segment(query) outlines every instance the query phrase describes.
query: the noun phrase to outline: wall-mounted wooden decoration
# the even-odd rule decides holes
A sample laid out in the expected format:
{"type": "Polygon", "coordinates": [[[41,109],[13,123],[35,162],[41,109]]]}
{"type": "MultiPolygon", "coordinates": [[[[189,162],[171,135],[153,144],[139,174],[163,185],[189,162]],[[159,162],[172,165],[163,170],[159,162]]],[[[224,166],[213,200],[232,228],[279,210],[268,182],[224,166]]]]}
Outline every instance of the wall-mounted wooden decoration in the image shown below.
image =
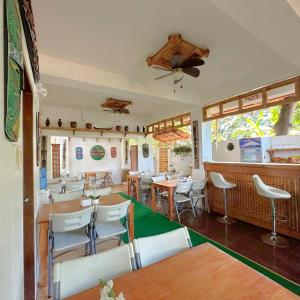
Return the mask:
{"type": "Polygon", "coordinates": [[[18,141],[19,132],[20,114],[21,92],[23,88],[23,65],[22,42],[22,36],[21,25],[19,17],[18,8],[15,1],[4,1],[4,95],[6,100],[5,105],[5,124],[4,128],[6,137],[9,141],[16,142],[18,141]]]}
{"type": "Polygon", "coordinates": [[[96,145],[92,147],[90,151],[91,158],[95,160],[99,160],[98,161],[103,159],[105,155],[105,148],[104,150],[103,146],[99,145],[96,145]]]}
{"type": "Polygon", "coordinates": [[[161,142],[165,143],[173,141],[186,140],[190,138],[190,134],[186,133],[179,129],[175,127],[168,127],[170,128],[161,129],[160,131],[156,131],[153,135],[153,138],[161,142]]]}
{"type": "Polygon", "coordinates": [[[117,150],[116,147],[111,147],[111,156],[112,158],[116,158],[117,154],[117,150]]]}
{"type": "Polygon", "coordinates": [[[125,164],[128,164],[128,157],[129,145],[129,141],[127,140],[125,140],[125,150],[124,148],[125,154],[125,164]]]}
{"type": "Polygon", "coordinates": [[[197,120],[195,120],[191,123],[193,124],[192,128],[193,136],[193,140],[194,158],[194,168],[197,169],[200,167],[199,154],[199,131],[198,129],[199,125],[197,120]]]}
{"type": "Polygon", "coordinates": [[[149,144],[146,143],[142,145],[142,150],[143,156],[144,158],[148,158],[149,156],[149,144]]]}
{"type": "Polygon", "coordinates": [[[47,136],[42,136],[41,141],[41,166],[42,168],[46,168],[47,166],[47,136]]]}
{"type": "Polygon", "coordinates": [[[40,134],[40,114],[38,111],[36,114],[36,163],[37,167],[39,166],[40,162],[40,149],[41,145],[40,134]]]}
{"type": "Polygon", "coordinates": [[[76,159],[78,160],[82,160],[83,158],[83,148],[81,147],[76,147],[75,151],[76,155],[76,159]]]}
{"type": "MultiPolygon", "coordinates": [[[[34,19],[32,11],[31,2],[30,0],[18,0],[23,26],[28,51],[32,70],[35,83],[39,83],[38,82],[40,78],[39,67],[39,59],[38,54],[36,34],[35,30],[34,19]]],[[[7,1],[10,2],[15,2],[13,1],[7,1]]]]}

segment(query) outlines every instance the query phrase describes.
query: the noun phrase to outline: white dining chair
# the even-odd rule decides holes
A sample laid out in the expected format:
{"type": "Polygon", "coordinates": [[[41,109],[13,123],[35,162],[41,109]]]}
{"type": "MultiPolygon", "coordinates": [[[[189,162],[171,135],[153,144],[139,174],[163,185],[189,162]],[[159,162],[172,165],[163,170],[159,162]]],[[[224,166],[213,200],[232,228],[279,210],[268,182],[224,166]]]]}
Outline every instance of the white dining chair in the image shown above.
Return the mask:
{"type": "Polygon", "coordinates": [[[111,195],[112,191],[112,188],[111,187],[107,187],[107,188],[91,190],[88,190],[84,193],[88,196],[95,196],[95,197],[111,195]]]}
{"type": "Polygon", "coordinates": [[[56,257],[72,250],[79,247],[85,246],[86,254],[92,254],[93,250],[92,245],[92,218],[93,208],[91,207],[78,211],[69,213],[54,213],[50,215],[49,223],[48,240],[48,296],[51,296],[52,265],[53,261],[56,257]]]}
{"type": "Polygon", "coordinates": [[[131,176],[137,176],[141,175],[141,172],[139,171],[130,171],[127,173],[131,176]]]}
{"type": "Polygon", "coordinates": [[[175,255],[179,253],[187,250],[191,248],[192,246],[190,238],[188,231],[186,227],[183,227],[169,232],[153,236],[146,237],[135,239],[133,241],[134,250],[136,258],[138,268],[142,268],[167,258],[175,255]]]}
{"type": "Polygon", "coordinates": [[[135,259],[132,244],[130,243],[93,255],[79,258],[54,264],[53,277],[53,287],[54,291],[53,296],[54,300],[58,300],[66,298],[78,293],[84,290],[95,287],[99,284],[99,279],[106,281],[123,275],[136,269],[135,259]]]}
{"type": "Polygon", "coordinates": [[[83,194],[84,188],[84,184],[85,184],[84,180],[80,180],[75,181],[65,181],[65,191],[78,191],[78,190],[82,191],[82,195],[83,194]]]}
{"type": "Polygon", "coordinates": [[[83,198],[82,197],[82,191],[76,190],[78,191],[67,191],[64,193],[62,193],[52,194],[52,199],[54,203],[58,202],[74,200],[83,198]]]}
{"type": "Polygon", "coordinates": [[[141,197],[144,205],[146,202],[146,201],[150,199],[151,197],[151,186],[152,176],[150,175],[142,175],[140,179],[140,187],[141,197]],[[144,201],[143,195],[145,195],[145,199],[144,201]]]}
{"type": "Polygon", "coordinates": [[[193,181],[188,181],[184,182],[178,182],[175,190],[173,198],[174,200],[174,204],[179,222],[181,222],[180,216],[183,212],[192,210],[191,211],[193,212],[193,216],[196,217],[196,213],[195,212],[194,207],[190,193],[193,181]],[[191,208],[190,209],[186,208],[181,208],[186,201],[190,204],[191,208]]]}
{"type": "MultiPolygon", "coordinates": [[[[156,196],[160,199],[164,201],[162,204],[164,206],[162,206],[164,214],[166,213],[167,208],[166,201],[168,198],[168,192],[166,191],[161,190],[157,190],[156,192],[156,196]]],[[[164,174],[159,174],[155,176],[152,176],[152,182],[154,183],[158,183],[166,180],[166,175],[164,174]]]]}
{"type": "Polygon", "coordinates": [[[129,206],[131,202],[130,200],[117,204],[113,205],[97,205],[95,212],[95,217],[93,229],[93,237],[94,253],[96,253],[97,240],[103,241],[109,239],[113,237],[117,237],[120,246],[122,235],[127,232],[128,240],[130,240],[129,236],[128,221],[128,214],[129,206]]]}
{"type": "Polygon", "coordinates": [[[49,192],[50,195],[54,193],[60,193],[62,192],[62,188],[63,186],[61,182],[56,182],[58,183],[48,183],[48,187],[46,188],[50,191],[49,192]]]}
{"type": "Polygon", "coordinates": [[[192,186],[191,188],[191,192],[190,196],[191,196],[194,208],[196,213],[197,213],[196,208],[199,201],[200,200],[202,200],[202,206],[203,210],[206,210],[209,214],[210,212],[210,211],[207,197],[205,191],[207,180],[200,179],[198,180],[193,180],[192,186]]]}

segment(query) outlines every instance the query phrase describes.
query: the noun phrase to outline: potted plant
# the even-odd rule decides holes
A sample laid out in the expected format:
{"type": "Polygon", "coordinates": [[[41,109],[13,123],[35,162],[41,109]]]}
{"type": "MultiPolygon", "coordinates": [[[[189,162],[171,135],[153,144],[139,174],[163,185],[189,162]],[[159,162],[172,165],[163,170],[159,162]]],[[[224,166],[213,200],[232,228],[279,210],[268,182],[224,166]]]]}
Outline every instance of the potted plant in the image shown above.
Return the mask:
{"type": "Polygon", "coordinates": [[[90,195],[89,197],[91,200],[92,205],[98,205],[99,204],[99,200],[100,196],[90,195]]]}
{"type": "Polygon", "coordinates": [[[185,157],[186,156],[192,152],[192,147],[189,145],[178,145],[173,148],[173,153],[176,155],[181,155],[181,157],[185,157]]]}

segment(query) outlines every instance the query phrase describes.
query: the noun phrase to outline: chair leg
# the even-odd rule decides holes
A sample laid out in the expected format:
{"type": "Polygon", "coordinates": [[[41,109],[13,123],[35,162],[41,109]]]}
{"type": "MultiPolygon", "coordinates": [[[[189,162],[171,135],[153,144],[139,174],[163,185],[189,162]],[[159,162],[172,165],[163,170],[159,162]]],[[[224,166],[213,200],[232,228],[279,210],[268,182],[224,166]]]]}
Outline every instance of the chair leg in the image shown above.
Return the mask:
{"type": "Polygon", "coordinates": [[[178,209],[176,201],[174,201],[174,204],[175,208],[179,223],[181,222],[180,215],[178,211],[178,209]]]}
{"type": "Polygon", "coordinates": [[[192,199],[190,199],[190,202],[193,214],[194,218],[196,217],[196,213],[192,202],[192,199]]]}
{"type": "Polygon", "coordinates": [[[53,240],[54,239],[50,238],[48,240],[48,297],[49,299],[52,295],[52,271],[53,251],[52,253],[53,245],[53,240]]]}

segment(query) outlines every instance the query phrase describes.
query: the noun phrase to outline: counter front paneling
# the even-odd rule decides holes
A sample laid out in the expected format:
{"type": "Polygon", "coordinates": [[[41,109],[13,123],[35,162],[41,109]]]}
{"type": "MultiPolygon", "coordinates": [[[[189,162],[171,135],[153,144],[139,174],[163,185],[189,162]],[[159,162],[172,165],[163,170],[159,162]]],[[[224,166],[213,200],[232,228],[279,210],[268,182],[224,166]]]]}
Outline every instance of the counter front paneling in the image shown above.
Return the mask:
{"type": "Polygon", "coordinates": [[[240,163],[218,162],[204,162],[204,166],[208,181],[208,199],[211,210],[223,214],[224,212],[224,198],[223,191],[214,187],[209,176],[209,172],[218,172],[222,174],[226,180],[237,184],[237,188],[228,190],[228,208],[229,216],[267,229],[271,229],[271,204],[269,199],[258,195],[255,188],[251,177],[255,174],[259,175],[266,184],[272,186],[288,191],[291,195],[291,198],[287,200],[280,200],[276,201],[277,207],[277,228],[278,232],[292,237],[300,239],[300,225],[299,221],[300,203],[300,165],[286,164],[278,164],[240,163]]]}

